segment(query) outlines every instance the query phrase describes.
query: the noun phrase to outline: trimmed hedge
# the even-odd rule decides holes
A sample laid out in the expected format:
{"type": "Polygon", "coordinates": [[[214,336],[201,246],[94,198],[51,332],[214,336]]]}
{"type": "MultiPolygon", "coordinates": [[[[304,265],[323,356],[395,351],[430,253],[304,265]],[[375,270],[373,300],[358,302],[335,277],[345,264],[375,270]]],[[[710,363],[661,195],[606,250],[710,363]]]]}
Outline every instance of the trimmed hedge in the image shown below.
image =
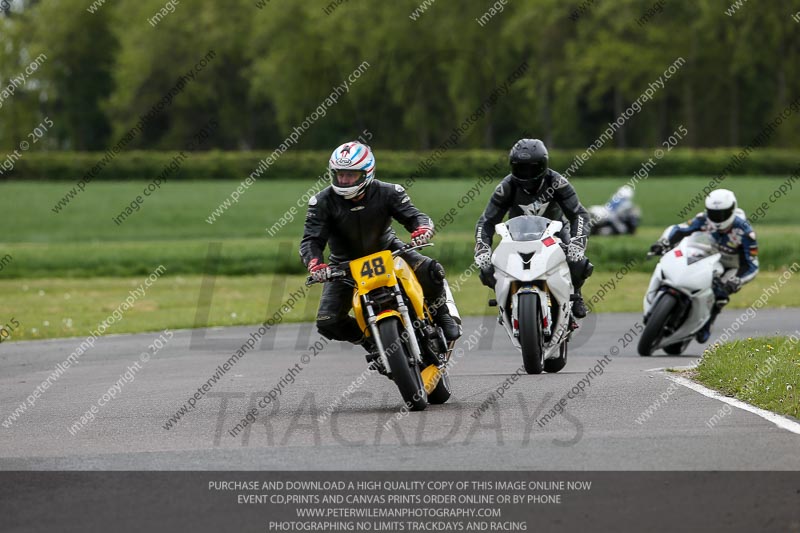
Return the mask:
{"type": "MultiPolygon", "coordinates": [[[[800,167],[800,151],[772,149],[756,150],[736,164],[735,156],[741,157],[741,149],[673,149],[657,161],[652,150],[601,150],[588,159],[574,175],[582,177],[599,176],[633,176],[650,157],[657,164],[649,170],[649,175],[720,175],[727,166],[731,174],[766,175],[785,175],[797,172],[800,167]]],[[[421,152],[376,150],[378,178],[400,181],[409,177],[462,177],[484,174],[496,164],[502,174],[507,168],[507,150],[451,150],[434,157],[434,152],[421,152]]],[[[24,180],[54,180],[77,181],[106,157],[104,153],[70,152],[33,152],[24,154],[1,178],[24,180]]],[[[169,173],[167,179],[222,179],[241,180],[249,176],[270,152],[231,152],[211,151],[187,153],[176,172],[169,173]]],[[[133,151],[121,153],[111,160],[92,181],[102,180],[152,179],[161,174],[173,163],[178,152],[133,151]]],[[[259,179],[268,179],[273,177],[310,179],[324,172],[329,155],[327,151],[290,151],[278,157],[259,179]]],[[[551,167],[563,173],[580,152],[554,149],[551,153],[551,167]]]]}

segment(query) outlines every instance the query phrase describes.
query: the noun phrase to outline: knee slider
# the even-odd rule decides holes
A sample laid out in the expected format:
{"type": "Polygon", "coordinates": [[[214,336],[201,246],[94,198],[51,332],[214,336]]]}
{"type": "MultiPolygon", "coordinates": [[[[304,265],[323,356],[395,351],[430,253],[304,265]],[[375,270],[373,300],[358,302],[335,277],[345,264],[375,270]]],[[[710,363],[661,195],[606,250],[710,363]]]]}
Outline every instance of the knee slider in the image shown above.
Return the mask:
{"type": "Polygon", "coordinates": [[[318,316],[316,320],[316,325],[319,333],[327,337],[330,332],[335,332],[341,320],[337,319],[337,317],[332,317],[328,316],[320,317],[318,316]]]}
{"type": "Polygon", "coordinates": [[[429,265],[429,269],[430,275],[432,280],[438,284],[444,281],[445,277],[445,271],[442,265],[437,261],[432,259],[429,265]]]}

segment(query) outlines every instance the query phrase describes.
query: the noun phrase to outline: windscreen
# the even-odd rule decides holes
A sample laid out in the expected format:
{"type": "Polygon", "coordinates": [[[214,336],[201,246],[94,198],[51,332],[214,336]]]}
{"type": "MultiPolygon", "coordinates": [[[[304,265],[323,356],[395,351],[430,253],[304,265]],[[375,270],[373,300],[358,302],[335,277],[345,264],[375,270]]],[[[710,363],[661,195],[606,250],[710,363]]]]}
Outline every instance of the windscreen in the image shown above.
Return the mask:
{"type": "Polygon", "coordinates": [[[709,234],[702,232],[695,232],[686,239],[686,247],[688,254],[687,261],[689,265],[704,258],[719,252],[717,244],[709,234]]]}
{"type": "Polygon", "coordinates": [[[536,216],[520,216],[511,219],[506,222],[511,238],[515,241],[531,241],[541,239],[543,234],[551,221],[547,218],[536,216]]]}

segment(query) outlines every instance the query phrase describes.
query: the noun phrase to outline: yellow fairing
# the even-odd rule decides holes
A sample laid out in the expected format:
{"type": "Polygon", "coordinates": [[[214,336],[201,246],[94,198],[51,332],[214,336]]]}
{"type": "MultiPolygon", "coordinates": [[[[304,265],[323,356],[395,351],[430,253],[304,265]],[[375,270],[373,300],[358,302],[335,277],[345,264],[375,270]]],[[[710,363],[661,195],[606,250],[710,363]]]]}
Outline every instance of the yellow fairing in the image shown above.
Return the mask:
{"type": "Polygon", "coordinates": [[[383,251],[350,261],[350,270],[356,285],[353,295],[352,305],[355,317],[360,328],[365,335],[370,336],[371,334],[365,319],[360,297],[377,288],[385,286],[391,287],[397,285],[397,279],[392,269],[393,262],[391,251],[383,251]]]}
{"type": "Polygon", "coordinates": [[[391,287],[397,284],[397,280],[391,267],[393,263],[391,252],[387,250],[359,258],[350,262],[350,268],[352,276],[356,283],[356,288],[359,295],[364,295],[377,288],[386,286],[391,287]]]}
{"type": "MultiPolygon", "coordinates": [[[[425,309],[423,292],[414,272],[407,262],[400,257],[392,258],[391,252],[387,250],[357,259],[350,262],[350,271],[356,283],[352,303],[354,314],[359,326],[368,337],[370,333],[363,313],[361,296],[366,294],[379,287],[394,287],[399,279],[413,307],[412,319],[425,316],[425,309]]],[[[379,319],[399,313],[395,312],[391,315],[379,316],[379,319]]]]}
{"type": "Polygon", "coordinates": [[[399,257],[394,257],[394,264],[395,274],[400,281],[413,307],[412,320],[416,317],[425,317],[425,312],[424,297],[421,285],[419,283],[413,270],[406,261],[399,257]]]}
{"type": "Polygon", "coordinates": [[[385,310],[377,315],[376,322],[379,322],[384,319],[390,317],[396,317],[402,321],[402,316],[398,311],[394,310],[385,310]]]}
{"type": "Polygon", "coordinates": [[[441,373],[438,368],[434,365],[430,365],[421,372],[421,376],[423,381],[425,390],[428,394],[432,393],[437,385],[441,378],[441,373]]]}
{"type": "Polygon", "coordinates": [[[353,296],[352,305],[355,317],[360,328],[363,333],[367,336],[371,336],[367,323],[364,317],[364,313],[362,307],[362,303],[361,299],[357,290],[353,290],[353,296]]]}

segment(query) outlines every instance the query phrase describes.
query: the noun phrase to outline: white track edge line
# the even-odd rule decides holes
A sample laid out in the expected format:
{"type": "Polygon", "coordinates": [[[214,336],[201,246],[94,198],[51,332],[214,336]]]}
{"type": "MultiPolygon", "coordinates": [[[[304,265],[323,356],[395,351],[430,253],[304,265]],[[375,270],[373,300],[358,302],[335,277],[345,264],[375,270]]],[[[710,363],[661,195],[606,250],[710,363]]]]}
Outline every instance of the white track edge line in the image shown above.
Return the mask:
{"type": "Polygon", "coordinates": [[[718,400],[738,408],[755,414],[776,425],[781,428],[796,434],[800,435],[800,424],[776,413],[757,407],[737,399],[728,397],[695,382],[683,377],[670,375],[669,373],[663,372],[668,379],[686,387],[707,397],[718,400]]]}

